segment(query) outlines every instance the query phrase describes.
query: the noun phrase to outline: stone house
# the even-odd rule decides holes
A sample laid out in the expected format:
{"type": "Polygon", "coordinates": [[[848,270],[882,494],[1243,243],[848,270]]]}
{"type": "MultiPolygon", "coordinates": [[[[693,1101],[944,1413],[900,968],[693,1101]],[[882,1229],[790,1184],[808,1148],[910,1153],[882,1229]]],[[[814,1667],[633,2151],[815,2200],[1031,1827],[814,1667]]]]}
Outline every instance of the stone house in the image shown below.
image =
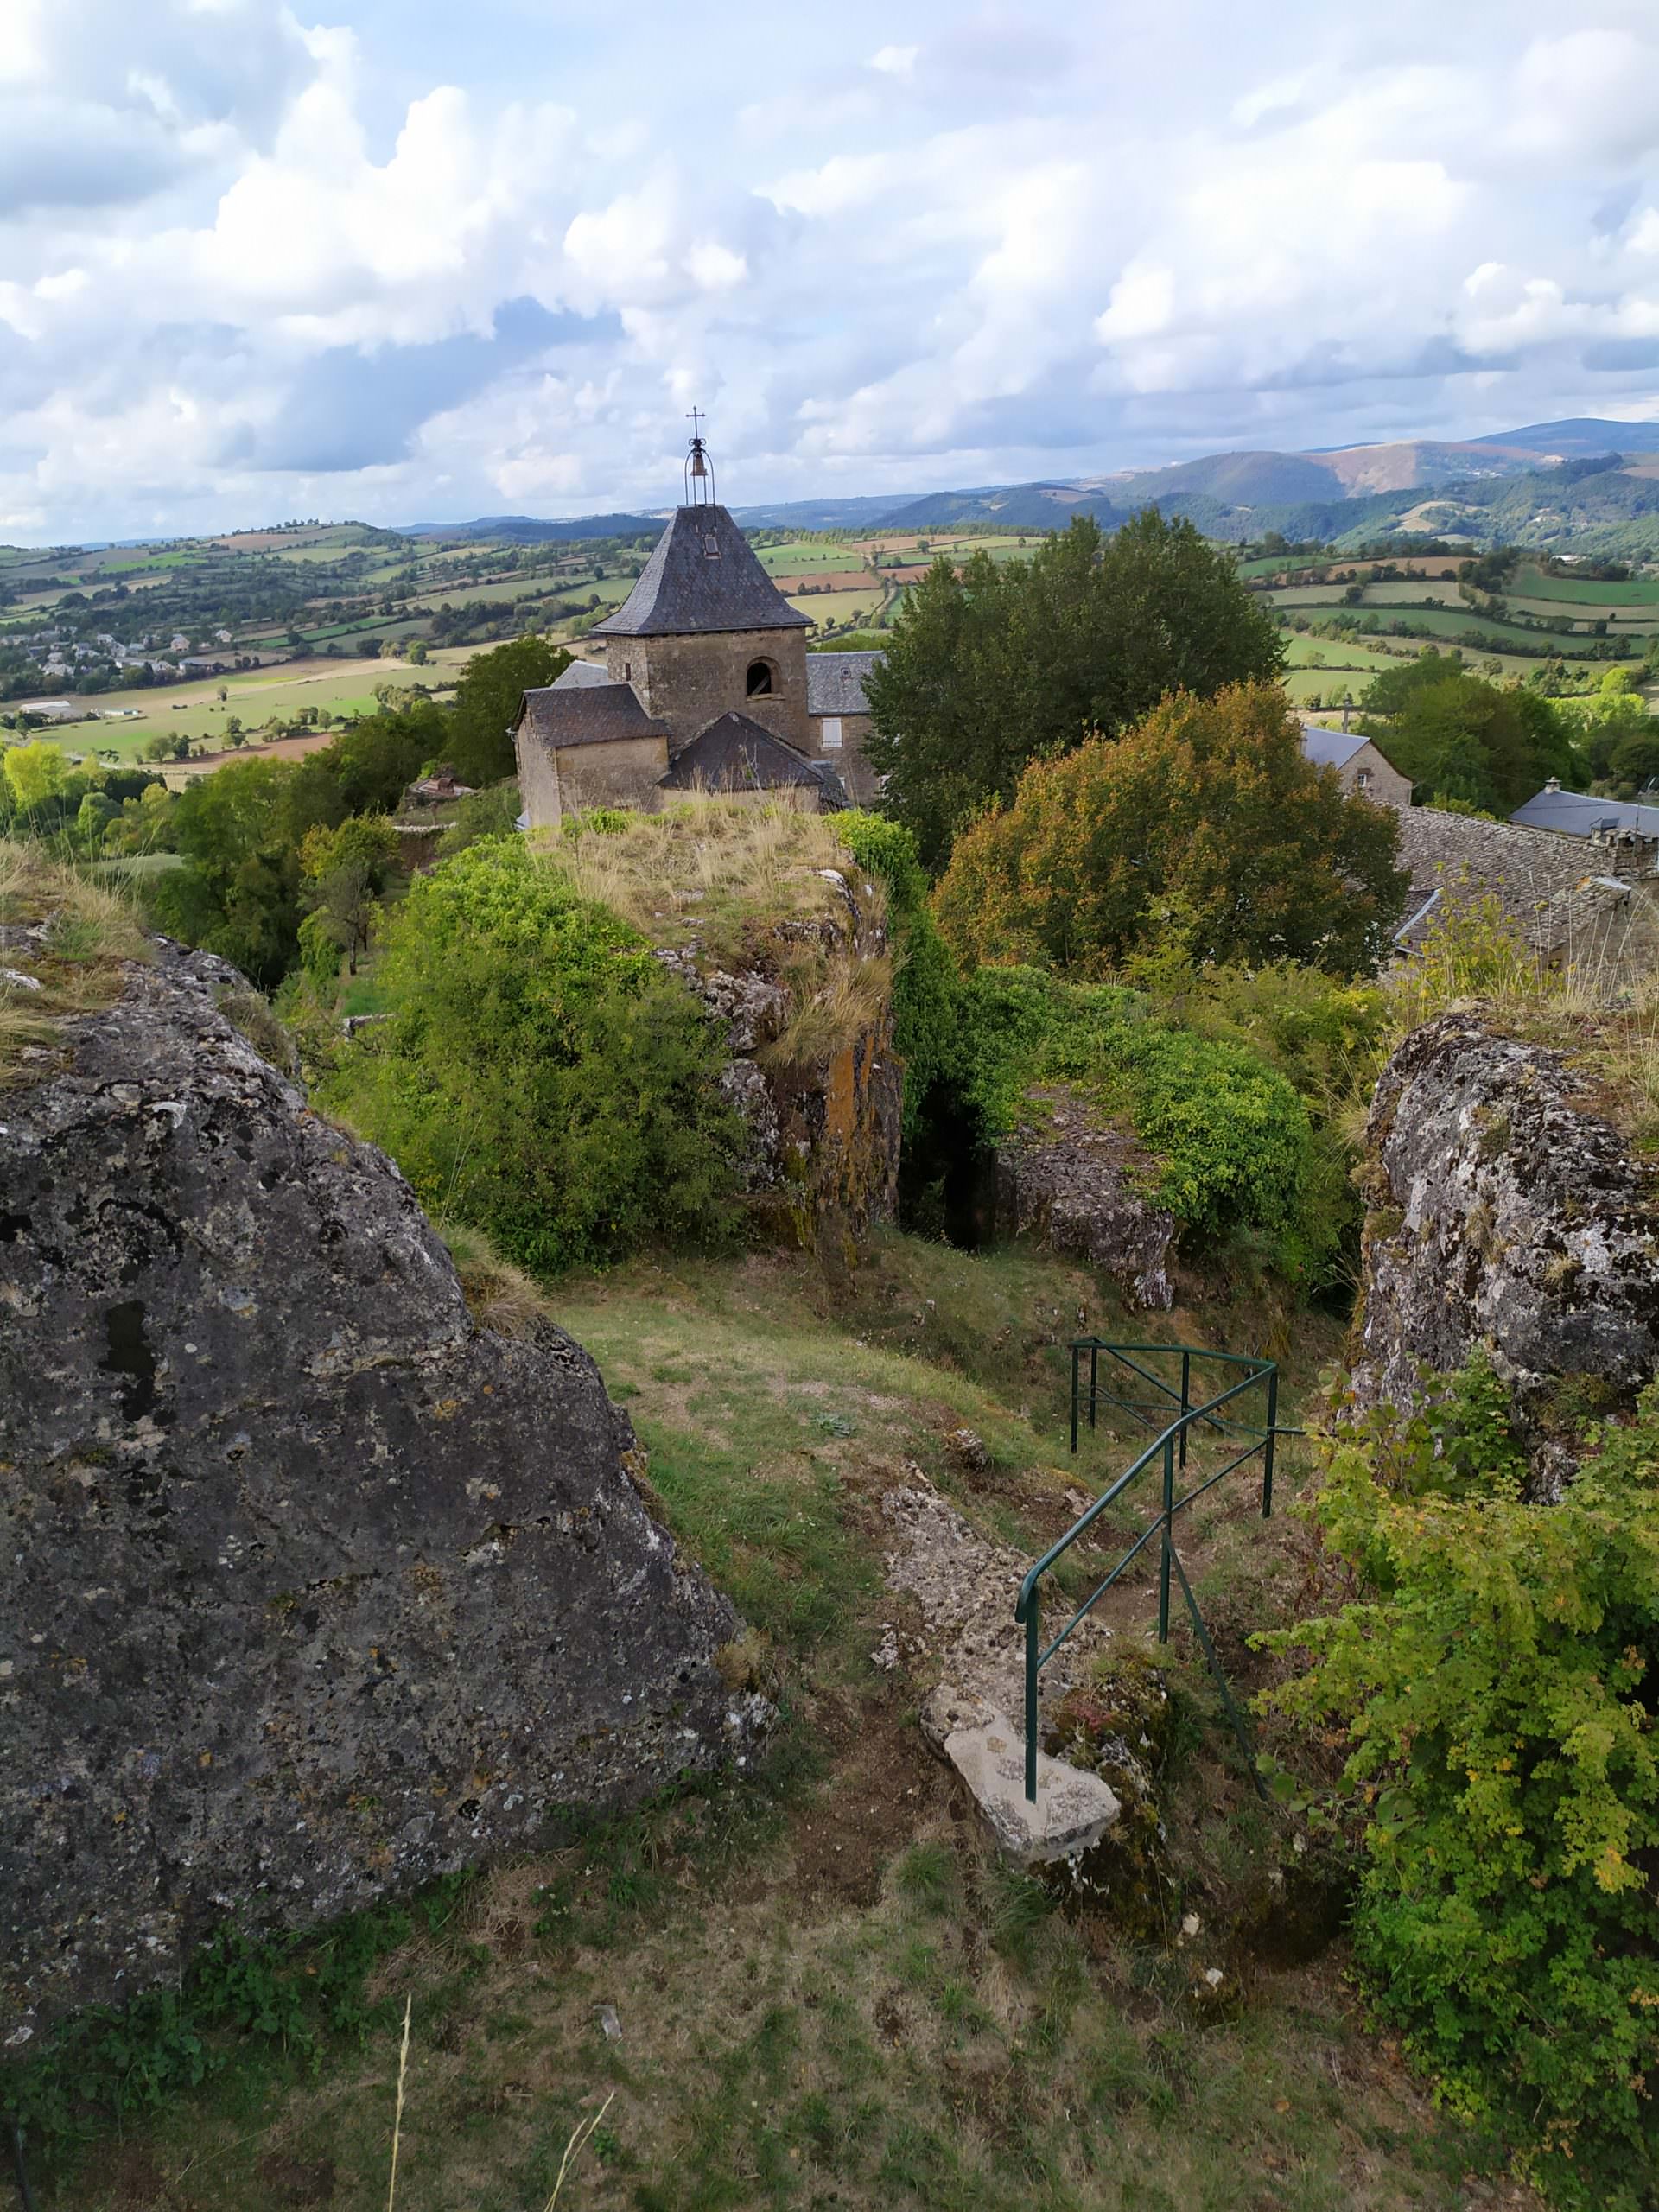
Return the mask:
{"type": "Polygon", "coordinates": [[[605,665],[574,662],[553,684],[524,693],[513,728],[526,828],[555,827],[567,812],[602,804],[655,810],[679,792],[698,788],[781,798],[785,804],[833,809],[847,802],[831,762],[818,760],[809,715],[805,618],[783,598],[726,508],[696,496],[707,480],[703,471],[687,471],[690,503],[676,509],[626,601],[589,633],[605,649],[605,665]]]}
{"type": "Polygon", "coordinates": [[[1315,766],[1334,767],[1347,791],[1403,811],[1412,804],[1412,782],[1393,766],[1372,741],[1356,733],[1335,730],[1304,723],[1302,746],[1305,757],[1315,766]]]}
{"type": "Polygon", "coordinates": [[[863,687],[869,674],[885,660],[881,652],[812,652],[806,656],[807,704],[812,753],[834,765],[855,804],[864,804],[879,796],[882,782],[866,764],[862,745],[873,724],[863,687]]]}

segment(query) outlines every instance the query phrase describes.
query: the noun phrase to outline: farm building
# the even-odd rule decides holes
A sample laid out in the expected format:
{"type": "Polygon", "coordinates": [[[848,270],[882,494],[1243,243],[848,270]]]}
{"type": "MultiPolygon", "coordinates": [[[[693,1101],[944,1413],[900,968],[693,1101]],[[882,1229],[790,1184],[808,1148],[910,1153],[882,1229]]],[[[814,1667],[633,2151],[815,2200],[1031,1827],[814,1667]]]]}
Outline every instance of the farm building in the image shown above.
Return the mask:
{"type": "Polygon", "coordinates": [[[1304,723],[1302,746],[1305,757],[1315,766],[1334,767],[1347,790],[1400,810],[1410,806],[1412,799],[1412,782],[1393,766],[1372,741],[1357,734],[1304,723]]]}
{"type": "Polygon", "coordinates": [[[832,760],[821,760],[809,710],[806,621],[779,593],[727,509],[714,503],[702,440],[694,437],[687,464],[687,503],[675,511],[626,602],[589,633],[605,648],[606,665],[575,662],[552,684],[524,694],[513,730],[527,827],[556,827],[565,814],[599,804],[656,810],[676,791],[696,788],[766,794],[786,804],[831,810],[847,802],[832,760]]]}

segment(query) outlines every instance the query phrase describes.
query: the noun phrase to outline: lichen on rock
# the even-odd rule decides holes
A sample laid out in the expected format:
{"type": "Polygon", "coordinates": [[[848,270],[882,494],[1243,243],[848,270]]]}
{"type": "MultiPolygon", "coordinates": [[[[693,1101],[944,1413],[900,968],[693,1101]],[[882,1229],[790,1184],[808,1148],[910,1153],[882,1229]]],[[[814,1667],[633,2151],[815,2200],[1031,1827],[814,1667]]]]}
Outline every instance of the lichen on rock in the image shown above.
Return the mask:
{"type": "Polygon", "coordinates": [[[1175,1230],[1174,1215],[1144,1194],[1154,1166],[1120,1129],[1064,1084],[1037,1087],[1026,1095],[1027,1118],[999,1145],[996,1156],[996,1220],[999,1234],[1028,1236],[1053,1250],[1081,1258],[1116,1283],[1128,1297],[1148,1309],[1167,1310],[1174,1304],[1167,1260],[1175,1230]]]}
{"type": "Polygon", "coordinates": [[[1378,1084],[1368,1128],[1363,1278],[1352,1389],[1357,1404],[1413,1408],[1433,1393],[1433,1376],[1459,1370],[1483,1347],[1510,1393],[1514,1422],[1540,1476],[1561,1469],[1567,1437],[1586,1414],[1625,1409],[1659,1370],[1659,1212],[1653,1180],[1612,1126],[1582,1103],[1583,1084],[1559,1052],[1498,1034],[1481,1015],[1454,1011],[1410,1033],[1389,1061],[1378,1084]]]}
{"type": "Polygon", "coordinates": [[[558,1809],[615,1802],[753,1751],[770,1716],[765,1700],[723,1681],[718,1656],[741,1632],[731,1606],[677,1552],[630,1477],[638,1447],[586,1352],[545,1319],[512,1340],[474,1324],[448,1255],[391,1160],[321,1119],[219,1010],[220,994],[246,988],[224,962],[164,946],[106,1011],[67,1020],[39,1071],[5,1092],[0,1198],[0,1889],[7,1901],[0,2041],[86,2001],[118,1999],[176,1974],[183,1953],[225,1915],[298,1927],[537,1838],[558,1809]]]}

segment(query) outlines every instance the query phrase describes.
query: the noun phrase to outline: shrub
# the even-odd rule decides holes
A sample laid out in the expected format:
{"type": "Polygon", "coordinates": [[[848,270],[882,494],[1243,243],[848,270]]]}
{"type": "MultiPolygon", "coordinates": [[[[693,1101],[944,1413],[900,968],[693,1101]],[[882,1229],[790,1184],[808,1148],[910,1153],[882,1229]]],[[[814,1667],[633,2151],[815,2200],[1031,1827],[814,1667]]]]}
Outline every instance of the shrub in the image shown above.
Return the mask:
{"type": "Polygon", "coordinates": [[[1659,1646],[1659,1389],[1649,1389],[1634,1423],[1595,1430],[1580,1473],[1560,1505],[1529,1504],[1492,1390],[1478,1369],[1456,1380],[1448,1408],[1429,1419],[1327,1443],[1327,1475],[1314,1510],[1329,1547],[1363,1577],[1363,1596],[1338,1613],[1262,1640],[1310,1655],[1306,1673],[1270,1696],[1281,1711],[1346,1728],[1345,1790],[1370,1818],[1355,1948],[1376,2002],[1459,2111],[1507,2125],[1528,2168],[1559,2202],[1601,2212],[1637,2212],[1659,2154],[1659,1967],[1654,1940],[1653,1869],[1659,1847],[1659,1745],[1656,1745],[1654,1653],[1659,1646]]]}
{"type": "Polygon", "coordinates": [[[1211,961],[1303,960],[1351,976],[1373,967],[1404,906],[1408,880],[1395,866],[1399,832],[1392,813],[1344,791],[1333,771],[1313,767],[1302,754],[1300,728],[1276,686],[1236,684],[1209,700],[1179,695],[1116,741],[1095,738],[1063,757],[1027,766],[1010,806],[986,815],[959,837],[935,900],[945,939],[962,958],[1041,962],[1085,977],[1103,975],[1147,941],[1174,905],[1187,917],[1198,957],[1211,961]]]}
{"type": "Polygon", "coordinates": [[[1211,1241],[1248,1230],[1266,1233],[1281,1263],[1300,1274],[1316,1268],[1334,1241],[1334,1228],[1311,1211],[1306,1202],[1314,1154],[1307,1111],[1289,1084],[1247,1046],[1158,1021],[1141,995],[1121,987],[1067,985],[1033,970],[982,969],[964,987],[963,1054],[970,1099],[987,1136],[995,1139],[1017,1124],[1025,1095],[1035,1084],[1064,1081],[1124,1123],[1160,1164],[1152,1192],[1195,1236],[1211,1241]]]}
{"type": "Polygon", "coordinates": [[[542,1273],[610,1258],[651,1241],[712,1240],[734,1227],[741,1122],[717,1088],[725,1058],[713,1027],[691,995],[665,973],[626,921],[588,899],[517,839],[482,841],[416,882],[388,922],[375,979],[391,1014],[344,1051],[321,1091],[326,1103],[390,1152],[432,1211],[486,1231],[505,1255],[542,1273]]]}
{"type": "Polygon", "coordinates": [[[884,882],[898,971],[893,993],[894,1046],[905,1065],[903,1135],[907,1141],[918,1133],[933,1087],[958,1076],[961,1046],[961,981],[928,905],[928,887],[913,836],[905,826],[864,812],[849,812],[836,818],[836,830],[859,866],[884,882]]]}

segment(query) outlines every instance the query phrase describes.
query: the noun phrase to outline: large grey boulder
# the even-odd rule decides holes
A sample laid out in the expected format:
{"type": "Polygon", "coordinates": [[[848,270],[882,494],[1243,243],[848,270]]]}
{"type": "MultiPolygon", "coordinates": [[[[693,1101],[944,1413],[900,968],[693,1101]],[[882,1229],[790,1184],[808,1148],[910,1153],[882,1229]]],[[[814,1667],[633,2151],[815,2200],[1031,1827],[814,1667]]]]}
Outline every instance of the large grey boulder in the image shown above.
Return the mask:
{"type": "Polygon", "coordinates": [[[1388,1063],[1378,1085],[1368,1128],[1367,1212],[1354,1391],[1360,1403],[1414,1407],[1426,1396],[1425,1371],[1453,1371],[1484,1345],[1510,1390],[1521,1433],[1546,1462],[1585,1412],[1624,1408],[1659,1370],[1659,1216],[1653,1181],[1615,1130],[1581,1103],[1584,1084],[1556,1052],[1497,1034],[1475,1014],[1441,1015],[1407,1038],[1388,1063]]]}
{"type": "Polygon", "coordinates": [[[996,1154],[996,1227],[999,1236],[1027,1236],[1057,1252],[1078,1257],[1116,1282],[1130,1299],[1147,1309],[1168,1310],[1174,1303],[1167,1261],[1175,1230],[1174,1217],[1144,1193],[1156,1166],[1123,1135],[1063,1084],[1028,1091],[1024,1123],[999,1144],[996,1154]]]}
{"type": "Polygon", "coordinates": [[[164,947],[110,1011],[69,1023],[0,1104],[0,2044],[23,2041],[39,2019],[175,1975],[185,1948],[224,1915],[301,1926],[505,1849],[531,1846],[559,1808],[602,1806],[751,1751],[768,1708],[722,1682],[719,1655],[738,1628],[730,1605],[682,1559],[641,1498],[633,1435],[582,1347],[549,1323],[513,1341],[474,1326],[448,1255],[391,1162],[320,1118],[217,1009],[219,995],[241,980],[220,962],[164,947]]]}

